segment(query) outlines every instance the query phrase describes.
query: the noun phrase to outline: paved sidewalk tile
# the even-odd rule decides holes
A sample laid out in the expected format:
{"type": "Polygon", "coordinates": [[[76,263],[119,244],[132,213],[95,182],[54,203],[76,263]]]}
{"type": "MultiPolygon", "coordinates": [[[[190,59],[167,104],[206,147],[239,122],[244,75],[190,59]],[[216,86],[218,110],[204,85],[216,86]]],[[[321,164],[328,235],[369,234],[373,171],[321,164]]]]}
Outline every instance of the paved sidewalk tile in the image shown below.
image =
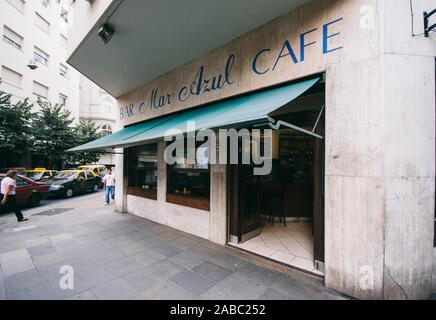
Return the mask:
{"type": "Polygon", "coordinates": [[[269,288],[260,298],[262,300],[293,300],[293,298],[285,294],[274,289],[269,288]]]}
{"type": "Polygon", "coordinates": [[[200,295],[211,287],[215,285],[215,283],[203,277],[197,273],[190,271],[184,271],[169,279],[172,282],[196,296],[200,295]]]}
{"type": "Polygon", "coordinates": [[[273,284],[272,288],[290,296],[294,299],[304,300],[305,299],[322,300],[326,299],[326,292],[322,290],[322,288],[316,286],[302,281],[298,279],[283,275],[273,284]]]}
{"type": "Polygon", "coordinates": [[[122,279],[118,279],[106,283],[98,287],[91,289],[92,293],[100,300],[125,300],[133,298],[137,296],[140,291],[126,281],[122,279]]]}
{"type": "Polygon", "coordinates": [[[192,269],[194,271],[215,282],[219,282],[220,281],[232,273],[232,272],[222,267],[208,261],[206,261],[192,269]]]}
{"type": "Polygon", "coordinates": [[[211,299],[218,300],[239,299],[339,299],[321,286],[282,274],[240,257],[235,251],[200,238],[179,232],[168,227],[128,214],[115,213],[113,206],[103,207],[102,193],[88,196],[81,196],[83,200],[76,202],[77,206],[67,201],[55,205],[27,210],[26,215],[56,208],[71,209],[52,216],[32,216],[30,223],[19,224],[12,220],[13,216],[0,216],[0,300],[5,299],[15,300],[26,299],[80,300],[113,299],[133,300],[158,299],[170,300],[211,299]],[[61,281],[65,279],[60,271],[65,264],[73,268],[74,289],[62,288],[61,281]]]}
{"type": "Polygon", "coordinates": [[[78,294],[76,294],[65,299],[68,300],[97,300],[97,298],[93,292],[89,290],[78,294]]]}
{"type": "Polygon", "coordinates": [[[6,293],[4,283],[1,279],[0,282],[0,300],[5,300],[6,298],[6,293]]]}
{"type": "Polygon", "coordinates": [[[195,267],[205,261],[202,258],[187,251],[183,251],[183,252],[176,254],[168,259],[175,263],[188,269],[195,267]]]}
{"type": "Polygon", "coordinates": [[[173,262],[169,260],[162,260],[146,268],[146,270],[147,270],[155,275],[163,278],[168,279],[179,273],[186,271],[186,269],[173,262]]]}
{"type": "Polygon", "coordinates": [[[2,270],[3,278],[13,274],[22,272],[30,270],[35,268],[31,257],[25,248],[19,250],[11,251],[0,254],[0,263],[2,270]]]}
{"type": "Polygon", "coordinates": [[[181,288],[167,280],[163,279],[159,279],[153,286],[141,292],[141,294],[145,299],[150,300],[189,300],[198,299],[194,295],[182,288],[181,288]]]}
{"type": "Polygon", "coordinates": [[[156,247],[151,248],[151,250],[165,257],[166,258],[168,258],[182,252],[182,250],[180,249],[165,243],[161,245],[156,247]]]}
{"type": "Polygon", "coordinates": [[[44,280],[40,273],[37,269],[32,269],[30,270],[13,274],[5,278],[4,282],[4,286],[8,293],[9,292],[16,291],[28,288],[40,284],[44,282],[44,280]]]}
{"type": "Polygon", "coordinates": [[[154,286],[161,280],[153,274],[149,274],[151,273],[146,269],[142,269],[137,271],[130,273],[123,277],[123,279],[127,281],[127,282],[135,287],[140,290],[143,291],[153,287],[154,286]]]}
{"type": "Polygon", "coordinates": [[[38,246],[27,248],[27,250],[32,257],[38,256],[54,252],[58,251],[57,248],[50,243],[48,243],[46,244],[40,245],[38,246]]]}
{"type": "Polygon", "coordinates": [[[31,287],[12,292],[9,294],[7,294],[7,299],[10,300],[46,300],[48,297],[47,291],[45,285],[42,283],[31,287]]]}

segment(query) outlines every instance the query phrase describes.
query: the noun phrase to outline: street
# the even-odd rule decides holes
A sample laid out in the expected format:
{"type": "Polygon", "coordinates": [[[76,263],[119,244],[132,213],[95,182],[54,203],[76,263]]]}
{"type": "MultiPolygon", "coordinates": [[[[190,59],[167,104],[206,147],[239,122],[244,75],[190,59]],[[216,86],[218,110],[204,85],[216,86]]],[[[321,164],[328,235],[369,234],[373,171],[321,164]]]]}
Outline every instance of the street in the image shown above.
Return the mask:
{"type": "Polygon", "coordinates": [[[294,278],[263,267],[240,257],[230,249],[129,214],[121,214],[114,211],[114,203],[104,207],[104,193],[100,191],[66,200],[47,200],[39,207],[25,210],[25,216],[31,220],[18,224],[13,214],[1,215],[0,220],[0,299],[136,299],[318,299],[342,299],[343,297],[331,292],[318,283],[294,278]],[[61,288],[63,269],[71,271],[70,288],[61,288]]]}

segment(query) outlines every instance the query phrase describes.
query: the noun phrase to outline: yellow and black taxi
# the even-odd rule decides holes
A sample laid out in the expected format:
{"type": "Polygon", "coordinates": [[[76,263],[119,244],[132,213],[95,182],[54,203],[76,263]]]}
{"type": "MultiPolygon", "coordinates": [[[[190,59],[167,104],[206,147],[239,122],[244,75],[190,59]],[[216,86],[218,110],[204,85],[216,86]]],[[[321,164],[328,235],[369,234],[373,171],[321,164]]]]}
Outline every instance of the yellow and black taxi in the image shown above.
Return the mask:
{"type": "Polygon", "coordinates": [[[78,169],[83,170],[87,170],[92,172],[95,174],[101,176],[99,177],[104,177],[107,173],[107,167],[103,165],[82,165],[78,167],[78,169]]]}
{"type": "Polygon", "coordinates": [[[46,180],[46,182],[50,185],[49,194],[51,196],[61,196],[65,197],[70,198],[78,194],[88,192],[97,192],[99,189],[99,187],[102,183],[102,178],[88,170],[63,170],[56,175],[46,180]]]}
{"type": "Polygon", "coordinates": [[[46,180],[51,177],[55,176],[58,172],[57,170],[48,170],[45,168],[37,168],[33,169],[26,169],[22,175],[34,181],[42,181],[46,180]]]}

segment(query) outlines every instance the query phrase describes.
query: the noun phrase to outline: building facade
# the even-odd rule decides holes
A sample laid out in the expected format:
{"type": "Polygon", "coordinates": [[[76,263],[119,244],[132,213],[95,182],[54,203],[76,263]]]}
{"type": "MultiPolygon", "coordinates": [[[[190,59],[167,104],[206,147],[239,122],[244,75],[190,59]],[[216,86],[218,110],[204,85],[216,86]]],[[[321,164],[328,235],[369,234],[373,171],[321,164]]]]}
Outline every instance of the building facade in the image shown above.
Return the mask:
{"type": "MultiPolygon", "coordinates": [[[[373,299],[426,299],[435,288],[436,277],[435,222],[435,74],[436,39],[434,32],[424,37],[423,13],[434,10],[434,1],[315,0],[311,1],[288,1],[289,9],[264,22],[230,2],[222,3],[229,11],[209,47],[199,48],[199,42],[206,46],[212,36],[199,33],[182,24],[184,11],[164,11],[164,5],[156,7],[136,1],[116,1],[76,2],[74,10],[85,20],[74,38],[68,62],[118,98],[118,124],[124,128],[119,134],[73,149],[77,151],[113,148],[118,151],[116,162],[117,170],[116,208],[207,239],[218,244],[232,246],[323,279],[325,286],[356,298],[373,299]],[[180,162],[168,164],[166,156],[168,128],[187,134],[206,129],[217,131],[222,128],[272,129],[272,172],[261,179],[251,173],[256,164],[202,164],[197,157],[201,148],[193,147],[196,158],[181,154],[180,162]],[[143,31],[153,29],[152,12],[162,21],[168,18],[173,28],[161,28],[157,37],[143,31]],[[106,23],[114,33],[107,45],[96,34],[106,23]],[[240,35],[229,34],[230,39],[220,38],[228,32],[227,25],[242,31],[240,35]],[[148,24],[133,28],[128,16],[135,22],[141,16],[148,24]],[[164,51],[172,32],[175,52],[164,51]],[[113,64],[121,51],[126,54],[120,67],[113,64]],[[247,30],[242,27],[241,17],[254,23],[247,30]],[[142,43],[150,44],[159,55],[148,53],[142,43]],[[198,124],[197,130],[185,126],[190,119],[198,124]],[[231,24],[232,15],[240,13],[236,24],[231,24]],[[90,56],[91,51],[98,55],[99,63],[90,56]],[[166,61],[160,70],[157,65],[159,59],[166,61]],[[179,44],[179,32],[186,34],[179,44]],[[101,70],[108,65],[115,65],[112,69],[101,70]]],[[[199,14],[192,24],[213,21],[218,9],[204,4],[205,8],[193,7],[188,10],[199,14]]],[[[227,151],[224,140],[219,140],[208,148],[209,156],[227,151]]],[[[273,0],[264,15],[283,2],[273,0]]]]}
{"type": "MultiPolygon", "coordinates": [[[[117,131],[116,123],[117,107],[116,100],[102,89],[80,74],[79,81],[80,85],[79,98],[80,103],[79,114],[79,120],[91,121],[101,128],[102,131],[109,135],[116,131],[117,131]]],[[[115,154],[105,153],[101,155],[97,164],[99,164],[111,166],[115,164],[115,154]]]]}
{"type": "Polygon", "coordinates": [[[77,121],[79,117],[79,73],[66,63],[68,42],[69,14],[69,1],[35,1],[13,0],[1,0],[0,5],[0,16],[2,35],[2,40],[0,44],[1,81],[0,90],[12,94],[15,101],[27,98],[36,105],[38,98],[55,103],[63,103],[77,121]],[[28,67],[29,61],[34,61],[38,69],[32,70],[28,67]]]}
{"type": "MultiPolygon", "coordinates": [[[[0,41],[0,90],[12,95],[12,101],[18,101],[27,98],[33,103],[36,111],[38,98],[55,103],[64,104],[77,124],[80,120],[90,120],[100,126],[107,133],[115,131],[115,100],[110,96],[67,64],[68,33],[74,26],[74,19],[70,0],[38,0],[34,1],[14,0],[1,0],[0,5],[0,29],[2,33],[2,41],[0,41]],[[31,60],[38,67],[33,70],[28,67],[31,60]]],[[[113,155],[103,155],[99,162],[103,164],[114,164],[113,155]]]]}

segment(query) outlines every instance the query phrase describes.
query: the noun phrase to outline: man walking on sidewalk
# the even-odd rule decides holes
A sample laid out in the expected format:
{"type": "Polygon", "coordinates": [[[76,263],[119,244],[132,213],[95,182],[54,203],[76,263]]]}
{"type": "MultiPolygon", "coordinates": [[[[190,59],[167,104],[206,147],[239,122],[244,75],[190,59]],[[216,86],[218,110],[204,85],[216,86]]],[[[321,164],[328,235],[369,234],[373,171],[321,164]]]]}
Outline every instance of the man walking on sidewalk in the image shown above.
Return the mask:
{"type": "Polygon", "coordinates": [[[112,169],[108,169],[107,173],[104,178],[103,180],[104,184],[104,188],[106,192],[106,201],[105,205],[109,205],[110,201],[110,195],[113,201],[114,200],[115,192],[115,177],[112,173],[112,169]]]}
{"type": "Polygon", "coordinates": [[[0,207],[4,206],[14,212],[17,218],[18,222],[26,221],[29,220],[24,218],[22,213],[18,206],[16,199],[16,194],[15,190],[16,188],[16,184],[15,180],[17,176],[17,171],[13,170],[9,170],[6,175],[6,177],[2,179],[0,187],[0,207]]]}

